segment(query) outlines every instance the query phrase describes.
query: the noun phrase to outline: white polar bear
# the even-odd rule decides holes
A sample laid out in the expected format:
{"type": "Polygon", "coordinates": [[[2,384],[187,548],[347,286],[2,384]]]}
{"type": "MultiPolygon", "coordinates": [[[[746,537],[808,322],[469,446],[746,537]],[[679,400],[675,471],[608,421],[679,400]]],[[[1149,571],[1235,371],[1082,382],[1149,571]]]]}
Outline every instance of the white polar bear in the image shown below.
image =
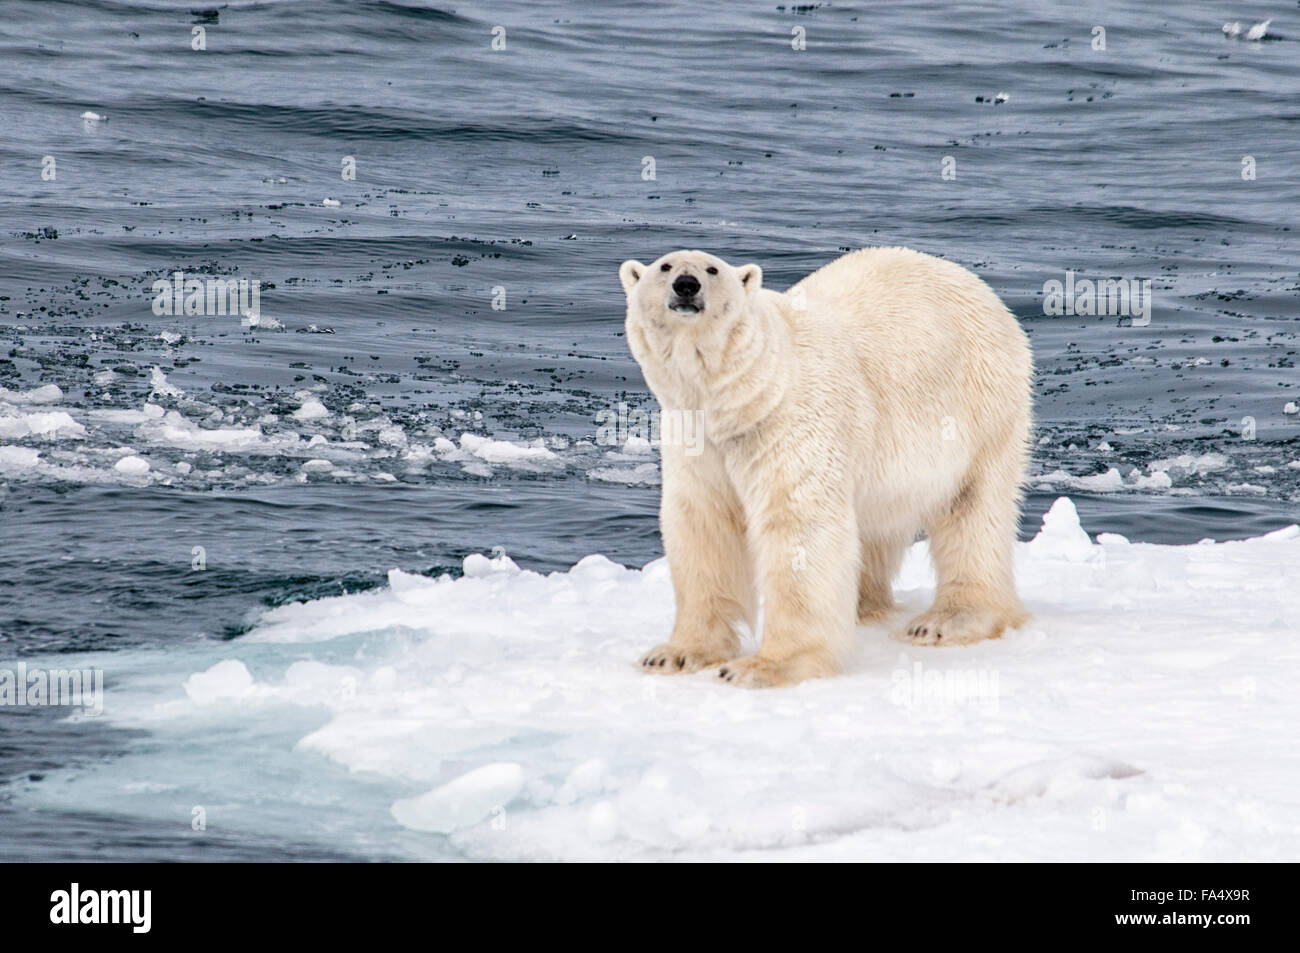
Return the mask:
{"type": "Polygon", "coordinates": [[[676,618],[670,640],[645,654],[641,664],[654,672],[679,673],[719,665],[718,678],[736,685],[775,686],[838,672],[857,623],[878,622],[894,608],[891,583],[906,548],[921,528],[927,531],[939,581],[934,605],[897,634],[919,645],[953,645],[996,637],[1027,619],[1013,587],[1012,552],[1030,436],[1032,360],[1027,338],[1009,311],[981,278],[955,264],[904,248],[868,248],[841,257],[782,293],[764,289],[758,265],[734,266],[701,251],[674,251],[649,265],[627,260],[619,269],[628,302],[628,342],[667,418],[698,413],[705,431],[691,453],[664,434],[661,527],[675,592],[676,618]],[[742,660],[736,626],[742,620],[755,632],[759,594],[765,619],[758,653],[742,660]]]}

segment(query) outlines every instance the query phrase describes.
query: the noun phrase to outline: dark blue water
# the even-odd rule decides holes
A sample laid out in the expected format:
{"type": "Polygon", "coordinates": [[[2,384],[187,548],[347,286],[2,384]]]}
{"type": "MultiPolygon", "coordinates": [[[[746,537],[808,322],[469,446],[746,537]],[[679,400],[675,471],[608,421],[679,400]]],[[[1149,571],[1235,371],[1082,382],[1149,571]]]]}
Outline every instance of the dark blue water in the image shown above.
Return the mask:
{"type": "MultiPolygon", "coordinates": [[[[1298,519],[1300,418],[1282,411],[1300,396],[1300,285],[1297,44],[1300,16],[1253,3],[1232,18],[1275,21],[1264,43],[1223,37],[1221,13],[1202,4],[924,3],[770,4],[503,3],[436,8],[415,3],[34,3],[5,1],[0,14],[0,422],[0,539],[0,659],[237,637],[265,606],[381,585],[387,568],[455,572],[465,554],[503,546],[523,567],[561,570],[591,551],[634,565],[659,555],[654,478],[620,483],[635,464],[591,443],[601,409],[651,401],[623,340],[618,262],[688,246],[763,265],[767,285],[782,288],[844,251],[870,244],[905,244],[973,267],[1015,310],[1035,346],[1038,446],[1023,528],[1030,535],[1055,495],[1071,494],[1089,530],[1172,544],[1255,535],[1298,519]],[[1152,281],[1151,324],[1043,314],[1043,284],[1067,273],[1152,281]],[[261,281],[261,326],[230,316],[155,316],[151,283],[175,271],[261,281]],[[512,465],[435,450],[464,432],[551,450],[544,462],[512,465]],[[28,414],[64,411],[84,432],[22,433],[28,414]],[[51,383],[63,396],[33,405],[14,397],[51,383]],[[1085,480],[1113,467],[1122,483],[1110,493],[1085,480]],[[130,455],[150,464],[143,476],[115,468],[130,455]],[[310,397],[328,417],[293,417],[310,397]],[[1106,27],[1106,50],[1092,49],[1093,26],[1106,27]]],[[[168,840],[145,821],[94,815],[49,819],[5,809],[0,785],[3,856],[316,856],[310,847],[168,840]]],[[[0,712],[0,776],[15,777],[112,755],[121,741],[104,729],[0,712]]]]}

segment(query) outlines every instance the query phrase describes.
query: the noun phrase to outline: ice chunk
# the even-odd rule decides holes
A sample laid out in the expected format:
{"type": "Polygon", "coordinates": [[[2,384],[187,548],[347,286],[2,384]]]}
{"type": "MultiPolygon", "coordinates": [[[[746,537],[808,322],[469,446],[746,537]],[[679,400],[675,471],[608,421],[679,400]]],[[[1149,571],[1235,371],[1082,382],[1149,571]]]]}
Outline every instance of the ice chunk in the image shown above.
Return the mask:
{"type": "Polygon", "coordinates": [[[392,815],[401,825],[414,830],[447,834],[479,823],[495,811],[501,810],[521,792],[525,780],[522,765],[511,762],[499,762],[480,767],[418,797],[396,801],[391,808],[392,815]]]}
{"type": "MultiPolygon", "coordinates": [[[[221,804],[222,824],[268,842],[314,845],[376,858],[495,860],[1121,860],[1133,857],[1276,861],[1300,855],[1293,791],[1296,767],[1277,729],[1300,720],[1300,657],[1293,642],[1300,577],[1300,527],[1285,527],[1264,538],[1187,546],[1128,543],[1106,533],[1090,546],[1073,507],[1058,501],[1034,541],[1015,545],[1016,584],[1032,620],[997,640],[906,656],[908,676],[956,691],[913,692],[910,706],[894,704],[898,651],[881,626],[858,630],[840,675],[771,691],[745,692],[718,683],[711,670],[669,678],[645,675],[636,659],[672,632],[675,599],[665,559],[636,570],[592,555],[565,572],[527,572],[500,555],[472,557],[463,578],[390,571],[387,586],[269,608],[236,640],[182,639],[159,650],[124,647],[111,656],[109,726],[132,732],[124,758],[51,770],[44,783],[16,785],[11,793],[25,810],[113,811],[147,820],[183,817],[196,804],[221,804]]],[[[908,549],[894,590],[903,608],[889,629],[929,606],[936,594],[928,550],[920,541],[908,549]]],[[[48,668],[89,667],[105,656],[62,656],[42,662],[48,668]]]]}
{"type": "Polygon", "coordinates": [[[463,432],[460,439],[460,449],[470,453],[489,463],[506,464],[555,460],[556,456],[552,451],[546,448],[543,441],[539,439],[528,445],[519,445],[504,441],[495,440],[463,432]]]}
{"type": "Polygon", "coordinates": [[[305,422],[324,419],[330,416],[328,409],[318,400],[313,397],[309,397],[304,400],[299,408],[291,414],[296,420],[305,422]]]}
{"type": "Polygon", "coordinates": [[[6,470],[11,469],[16,471],[35,467],[38,463],[39,451],[30,448],[15,446],[0,446],[0,470],[6,470]]]}
{"type": "Polygon", "coordinates": [[[1088,561],[1095,556],[1094,547],[1088,535],[1081,527],[1077,511],[1072,501],[1067,497],[1059,497],[1042,517],[1042,529],[1030,543],[1036,557],[1044,557],[1072,562],[1088,561]]]}
{"type": "Polygon", "coordinates": [[[0,386],[0,399],[9,403],[46,405],[56,403],[62,400],[64,393],[56,384],[46,384],[25,392],[12,391],[0,386]]]}
{"type": "Polygon", "coordinates": [[[60,411],[52,411],[12,416],[0,416],[0,438],[16,439],[31,435],[54,439],[85,439],[87,435],[86,429],[66,412],[60,411]]]}
{"type": "Polygon", "coordinates": [[[473,578],[487,576],[497,573],[520,573],[519,567],[503,552],[493,558],[489,558],[481,554],[471,554],[463,559],[463,571],[465,576],[473,578]]]}
{"type": "Polygon", "coordinates": [[[151,395],[158,395],[170,397],[183,397],[183,391],[170,383],[159,366],[155,365],[152,369],[150,379],[151,395]]]}
{"type": "Polygon", "coordinates": [[[137,476],[148,473],[150,469],[149,463],[140,457],[133,455],[129,455],[123,457],[116,462],[114,466],[115,470],[126,475],[137,476]]]}

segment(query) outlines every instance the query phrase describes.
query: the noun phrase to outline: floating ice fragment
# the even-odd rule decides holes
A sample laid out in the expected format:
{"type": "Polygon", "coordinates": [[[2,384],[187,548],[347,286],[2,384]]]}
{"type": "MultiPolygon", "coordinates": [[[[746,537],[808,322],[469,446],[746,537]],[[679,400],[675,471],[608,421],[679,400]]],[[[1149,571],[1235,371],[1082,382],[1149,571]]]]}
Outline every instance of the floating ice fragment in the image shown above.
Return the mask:
{"type": "Polygon", "coordinates": [[[1250,41],[1257,41],[1264,38],[1271,23],[1271,18],[1262,22],[1252,25],[1246,34],[1246,39],[1250,41]]]}
{"type": "Polygon", "coordinates": [[[150,469],[149,463],[138,456],[130,455],[122,458],[117,461],[114,466],[115,470],[126,475],[136,476],[148,473],[150,469]]]}
{"type": "Polygon", "coordinates": [[[0,386],[0,400],[18,404],[50,404],[60,402],[64,395],[62,390],[55,384],[47,384],[25,392],[10,391],[0,386]]]}
{"type": "Polygon", "coordinates": [[[523,462],[537,462],[554,460],[556,456],[553,452],[546,448],[543,441],[539,439],[526,446],[520,446],[509,442],[490,439],[466,432],[461,435],[459,448],[489,463],[504,464],[513,464],[523,462]]]}
{"type": "Polygon", "coordinates": [[[152,369],[150,378],[151,396],[156,395],[175,397],[183,397],[183,391],[170,383],[159,366],[155,365],[152,369]]]}
{"type": "Polygon", "coordinates": [[[317,399],[313,397],[308,397],[303,400],[302,405],[291,414],[295,419],[301,421],[312,421],[330,417],[328,409],[317,399]]]}
{"type": "Polygon", "coordinates": [[[51,439],[84,439],[87,435],[85,428],[65,412],[59,411],[12,416],[0,416],[0,438],[16,439],[31,435],[41,436],[51,439]]]}
{"type": "Polygon", "coordinates": [[[38,465],[39,451],[30,448],[15,446],[0,446],[0,471],[8,469],[25,469],[38,465]]]}
{"type": "Polygon", "coordinates": [[[268,316],[257,314],[250,310],[246,310],[241,320],[241,327],[256,328],[263,330],[283,330],[283,324],[277,320],[268,316]]]}

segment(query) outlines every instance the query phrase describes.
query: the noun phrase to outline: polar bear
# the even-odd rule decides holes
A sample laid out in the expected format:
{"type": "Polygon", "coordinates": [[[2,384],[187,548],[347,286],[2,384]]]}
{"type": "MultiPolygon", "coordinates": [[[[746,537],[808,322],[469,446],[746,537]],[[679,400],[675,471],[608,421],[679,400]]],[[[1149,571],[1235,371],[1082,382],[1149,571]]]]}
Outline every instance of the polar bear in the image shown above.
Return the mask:
{"type": "Polygon", "coordinates": [[[618,270],[627,298],[626,339],[667,419],[693,413],[703,422],[703,440],[693,441],[691,454],[667,433],[662,438],[661,529],[675,593],[676,619],[669,640],[645,654],[640,664],[655,673],[684,673],[717,666],[717,678],[734,685],[770,687],[837,673],[851,645],[855,624],[881,623],[894,609],[891,584],[905,550],[924,528],[938,577],[934,604],[896,634],[917,645],[958,645],[999,636],[1028,618],[1014,590],[1012,553],[1030,438],[1032,361],[1028,340],[1011,313],[982,279],[956,264],[905,248],[867,248],[842,256],[781,293],[763,287],[759,265],[734,266],[704,251],[674,251],[647,265],[629,259],[618,270]],[[760,596],[764,615],[758,653],[740,659],[739,622],[756,632],[760,596]]]}

